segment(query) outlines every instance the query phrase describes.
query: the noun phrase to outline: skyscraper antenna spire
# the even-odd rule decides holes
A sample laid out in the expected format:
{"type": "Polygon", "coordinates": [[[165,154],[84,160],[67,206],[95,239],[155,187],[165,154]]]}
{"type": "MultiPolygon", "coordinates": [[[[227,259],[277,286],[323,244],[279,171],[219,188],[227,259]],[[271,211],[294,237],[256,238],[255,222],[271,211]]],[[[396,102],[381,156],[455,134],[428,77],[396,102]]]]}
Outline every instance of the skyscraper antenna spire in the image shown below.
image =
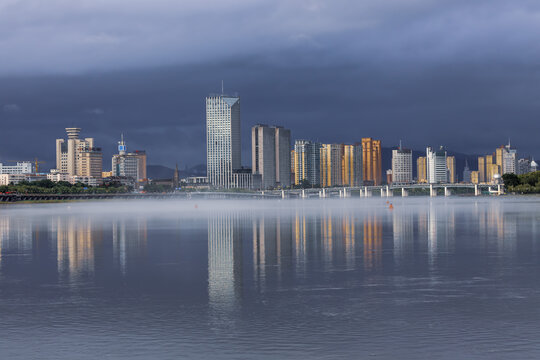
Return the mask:
{"type": "Polygon", "coordinates": [[[402,141],[400,138],[399,145],[399,150],[402,150],[402,141]]]}
{"type": "Polygon", "coordinates": [[[222,79],[221,89],[221,93],[223,96],[224,92],[224,82],[222,79]]]}

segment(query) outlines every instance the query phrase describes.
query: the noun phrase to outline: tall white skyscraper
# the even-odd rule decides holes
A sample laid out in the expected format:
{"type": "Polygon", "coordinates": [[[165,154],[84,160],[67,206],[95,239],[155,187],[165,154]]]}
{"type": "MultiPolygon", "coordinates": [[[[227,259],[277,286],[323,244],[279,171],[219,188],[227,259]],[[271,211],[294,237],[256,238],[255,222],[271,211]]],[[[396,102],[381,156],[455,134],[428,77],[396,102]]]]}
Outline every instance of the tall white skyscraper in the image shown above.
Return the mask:
{"type": "Polygon", "coordinates": [[[412,183],[413,178],[412,155],[412,151],[409,149],[403,149],[400,144],[399,149],[392,150],[392,182],[397,184],[406,183],[412,183]]]}
{"type": "Polygon", "coordinates": [[[502,174],[510,173],[514,174],[518,174],[519,170],[518,167],[518,163],[517,150],[511,148],[510,143],[509,144],[505,146],[503,153],[502,174]]]}
{"type": "Polygon", "coordinates": [[[427,169],[427,177],[428,183],[448,183],[447,157],[447,153],[441,145],[439,150],[435,151],[430,147],[426,148],[426,153],[427,157],[426,161],[427,169]]]}
{"type": "Polygon", "coordinates": [[[239,187],[237,179],[238,175],[235,176],[235,170],[241,169],[241,133],[240,110],[240,97],[228,96],[223,95],[212,95],[206,98],[207,167],[207,174],[209,185],[219,188],[230,188],[239,187]]]}

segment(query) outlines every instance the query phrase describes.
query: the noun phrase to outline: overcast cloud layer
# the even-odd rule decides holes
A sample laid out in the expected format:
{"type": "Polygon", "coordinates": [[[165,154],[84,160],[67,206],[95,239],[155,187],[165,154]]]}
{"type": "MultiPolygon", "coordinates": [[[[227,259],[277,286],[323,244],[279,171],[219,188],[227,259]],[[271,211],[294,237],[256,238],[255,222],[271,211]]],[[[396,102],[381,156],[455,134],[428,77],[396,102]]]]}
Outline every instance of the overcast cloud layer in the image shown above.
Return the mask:
{"type": "Polygon", "coordinates": [[[84,1],[30,1],[0,0],[0,161],[38,156],[53,163],[55,138],[64,136],[63,127],[74,125],[83,127],[83,135],[95,137],[106,153],[105,168],[120,133],[125,132],[130,149],[146,148],[152,164],[195,164],[204,162],[204,95],[219,91],[222,78],[227,91],[238,91],[242,97],[242,119],[244,127],[244,163],[249,164],[249,126],[259,122],[283,125],[292,129],[294,138],[310,138],[330,142],[355,142],[365,135],[382,138],[384,147],[396,144],[401,139],[412,148],[443,144],[455,152],[486,153],[511,138],[523,155],[539,154],[540,3],[536,1],[440,1],[418,0],[355,1],[243,0],[221,1],[84,1]]]}

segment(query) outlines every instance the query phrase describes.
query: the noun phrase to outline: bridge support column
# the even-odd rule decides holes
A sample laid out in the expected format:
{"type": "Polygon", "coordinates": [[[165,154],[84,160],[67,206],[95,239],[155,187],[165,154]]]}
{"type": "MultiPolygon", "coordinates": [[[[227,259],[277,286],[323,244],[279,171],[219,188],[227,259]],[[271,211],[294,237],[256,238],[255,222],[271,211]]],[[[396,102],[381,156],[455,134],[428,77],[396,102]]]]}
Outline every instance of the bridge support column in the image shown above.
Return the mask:
{"type": "Polygon", "coordinates": [[[391,197],[393,196],[393,192],[390,188],[389,185],[386,185],[386,195],[387,197],[391,197]]]}
{"type": "Polygon", "coordinates": [[[449,187],[444,187],[444,193],[445,197],[447,197],[451,195],[451,191],[447,188],[449,187]]]}
{"type": "Polygon", "coordinates": [[[363,191],[360,187],[359,192],[359,197],[363,197],[363,191]]]}
{"type": "Polygon", "coordinates": [[[498,184],[498,195],[503,195],[504,193],[504,189],[502,184],[498,184]]]}
{"type": "Polygon", "coordinates": [[[408,197],[408,191],[404,188],[401,189],[402,193],[402,197],[408,197]]]}
{"type": "Polygon", "coordinates": [[[372,195],[371,191],[367,189],[369,188],[365,187],[364,190],[365,197],[371,197],[372,195]]]}
{"type": "Polygon", "coordinates": [[[322,190],[322,197],[325,198],[327,197],[326,190],[324,187],[322,190]]]}
{"type": "Polygon", "coordinates": [[[475,196],[479,196],[480,194],[479,188],[478,184],[475,184],[474,188],[475,194],[475,196]]]}
{"type": "Polygon", "coordinates": [[[433,184],[430,184],[430,197],[434,197],[438,194],[437,193],[436,189],[433,188],[433,184]]]}
{"type": "Polygon", "coordinates": [[[385,192],[385,188],[383,187],[382,186],[380,190],[381,194],[381,197],[385,197],[386,196],[385,192]]]}
{"type": "Polygon", "coordinates": [[[302,198],[306,198],[305,189],[302,189],[301,196],[302,198]]]}
{"type": "Polygon", "coordinates": [[[343,197],[346,198],[348,197],[347,189],[345,188],[343,188],[343,197]]]}
{"type": "Polygon", "coordinates": [[[284,189],[283,191],[282,189],[281,194],[282,199],[285,199],[286,197],[284,189]]]}

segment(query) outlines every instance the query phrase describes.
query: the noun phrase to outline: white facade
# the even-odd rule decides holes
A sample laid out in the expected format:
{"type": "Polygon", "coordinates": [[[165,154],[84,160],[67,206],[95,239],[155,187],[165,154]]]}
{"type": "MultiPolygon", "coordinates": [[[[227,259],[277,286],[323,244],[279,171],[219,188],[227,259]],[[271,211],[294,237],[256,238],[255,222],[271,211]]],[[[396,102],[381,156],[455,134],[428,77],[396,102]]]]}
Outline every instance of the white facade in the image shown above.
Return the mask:
{"type": "Polygon", "coordinates": [[[237,187],[238,182],[234,178],[234,172],[241,168],[241,134],[240,111],[240,98],[223,95],[214,95],[206,98],[206,127],[207,149],[207,175],[210,186],[221,188],[230,188],[237,187]]]}
{"type": "Polygon", "coordinates": [[[17,184],[22,181],[26,180],[26,175],[22,174],[0,174],[0,186],[4,185],[17,184]]]}
{"type": "Polygon", "coordinates": [[[397,184],[412,183],[413,179],[412,155],[412,151],[408,149],[403,149],[394,149],[392,152],[392,183],[397,184]]]}
{"type": "Polygon", "coordinates": [[[55,169],[54,169],[48,174],[47,175],[47,179],[53,181],[53,182],[57,182],[62,181],[71,182],[71,176],[66,173],[62,173],[55,169]]]}
{"type": "Polygon", "coordinates": [[[507,145],[503,151],[503,155],[502,174],[510,173],[515,174],[519,173],[518,165],[517,150],[513,149],[510,148],[510,145],[507,145]]]}
{"type": "Polygon", "coordinates": [[[1,163],[0,164],[0,174],[29,174],[34,172],[33,170],[33,166],[31,162],[17,162],[16,165],[5,165],[1,163]]]}
{"type": "Polygon", "coordinates": [[[447,153],[441,145],[440,150],[434,151],[430,146],[426,150],[426,167],[427,179],[428,183],[448,183],[447,157],[447,153]]]}
{"type": "Polygon", "coordinates": [[[84,176],[101,177],[102,167],[102,156],[101,149],[94,146],[94,138],[79,139],[80,128],[66,128],[68,139],[56,139],[56,169],[61,173],[66,173],[72,176],[84,176]]]}

